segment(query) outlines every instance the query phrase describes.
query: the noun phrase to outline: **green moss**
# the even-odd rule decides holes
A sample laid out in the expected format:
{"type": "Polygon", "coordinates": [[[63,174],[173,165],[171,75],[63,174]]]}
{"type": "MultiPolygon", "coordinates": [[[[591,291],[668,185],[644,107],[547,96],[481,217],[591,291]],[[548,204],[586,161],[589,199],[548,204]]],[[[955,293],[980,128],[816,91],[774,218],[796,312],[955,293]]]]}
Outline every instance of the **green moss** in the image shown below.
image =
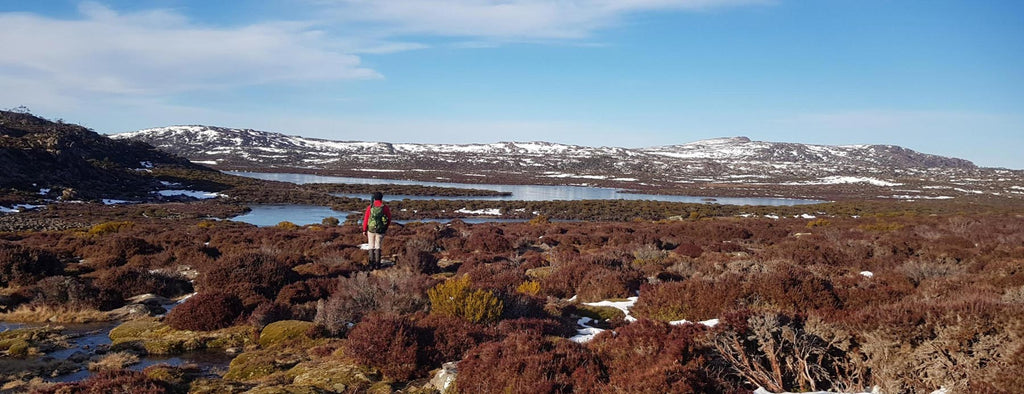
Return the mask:
{"type": "Polygon", "coordinates": [[[150,354],[176,354],[184,352],[208,349],[222,349],[230,347],[240,347],[250,342],[252,333],[251,328],[245,326],[231,327],[217,331],[199,332],[173,329],[169,326],[158,321],[150,320],[128,321],[111,330],[109,334],[112,349],[143,349],[150,354]]]}
{"type": "Polygon", "coordinates": [[[126,322],[112,329],[108,335],[112,342],[118,342],[119,340],[136,339],[145,336],[156,336],[161,334],[165,334],[172,329],[159,321],[151,320],[136,320],[126,322]]]}
{"type": "Polygon", "coordinates": [[[599,306],[579,305],[576,311],[579,315],[597,320],[608,320],[621,319],[625,318],[625,313],[620,310],[620,309],[608,306],[599,306]]]}
{"type": "Polygon", "coordinates": [[[260,334],[259,342],[261,346],[268,347],[280,344],[287,341],[296,340],[302,340],[307,341],[311,339],[305,334],[313,325],[313,323],[304,321],[292,320],[273,322],[266,326],[260,334]]]}
{"type": "Polygon", "coordinates": [[[261,357],[262,354],[250,352],[246,352],[238,355],[230,362],[228,372],[224,375],[224,379],[245,381],[257,379],[267,376],[279,370],[274,366],[273,358],[261,357]]]}
{"type": "Polygon", "coordinates": [[[16,357],[18,358],[25,357],[29,354],[30,343],[24,339],[17,338],[0,341],[0,350],[6,350],[9,357],[16,357]]]}

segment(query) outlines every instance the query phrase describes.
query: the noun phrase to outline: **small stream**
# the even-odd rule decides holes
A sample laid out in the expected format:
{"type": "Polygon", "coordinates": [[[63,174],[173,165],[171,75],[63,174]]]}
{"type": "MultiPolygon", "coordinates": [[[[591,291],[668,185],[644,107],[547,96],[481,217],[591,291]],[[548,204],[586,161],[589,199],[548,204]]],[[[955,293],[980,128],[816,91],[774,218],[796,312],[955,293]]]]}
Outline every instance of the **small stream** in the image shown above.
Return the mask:
{"type": "MultiPolygon", "coordinates": [[[[88,359],[97,354],[105,354],[111,343],[109,336],[110,330],[117,326],[118,322],[58,325],[64,328],[59,332],[67,337],[68,348],[47,353],[41,357],[51,358],[57,360],[67,360],[77,355],[82,358],[88,359]]],[[[192,352],[177,355],[147,355],[139,357],[139,362],[126,368],[138,371],[150,366],[160,364],[175,366],[186,364],[194,364],[205,373],[219,375],[223,374],[234,356],[218,351],[192,352]]],[[[88,362],[96,360],[88,360],[81,363],[81,370],[53,377],[44,377],[47,381],[60,383],[80,381],[94,374],[87,369],[88,362]]],[[[21,328],[46,327],[48,324],[33,324],[0,322],[0,332],[21,328]]]]}

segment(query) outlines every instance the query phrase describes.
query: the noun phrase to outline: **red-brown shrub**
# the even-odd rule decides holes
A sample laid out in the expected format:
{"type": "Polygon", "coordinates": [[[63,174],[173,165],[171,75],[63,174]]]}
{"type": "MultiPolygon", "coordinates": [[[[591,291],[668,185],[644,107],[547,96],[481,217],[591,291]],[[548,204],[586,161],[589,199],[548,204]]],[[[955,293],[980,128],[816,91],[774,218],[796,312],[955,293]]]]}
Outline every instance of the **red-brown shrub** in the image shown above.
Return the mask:
{"type": "Polygon", "coordinates": [[[278,293],[276,297],[276,302],[287,305],[292,305],[315,301],[321,299],[325,299],[329,297],[333,289],[337,288],[338,282],[346,278],[312,278],[307,280],[291,283],[284,286],[278,293]]]}
{"type": "Polygon", "coordinates": [[[149,378],[144,373],[130,370],[103,370],[80,382],[72,383],[64,383],[49,387],[36,390],[32,393],[45,394],[78,394],[111,393],[156,394],[162,394],[171,392],[167,383],[149,378]]]}
{"type": "Polygon", "coordinates": [[[32,284],[44,277],[58,275],[63,272],[64,266],[54,253],[43,249],[28,247],[6,242],[0,242],[0,286],[24,286],[32,284]]]}
{"type": "Polygon", "coordinates": [[[165,322],[172,327],[179,330],[210,331],[233,326],[244,311],[244,307],[238,297],[234,295],[220,292],[207,292],[194,295],[181,304],[175,307],[165,318],[165,322]]]}
{"type": "Polygon", "coordinates": [[[635,271],[630,271],[621,269],[600,268],[592,270],[586,274],[577,287],[576,294],[581,302],[590,302],[610,299],[615,298],[626,298],[634,295],[640,285],[641,281],[640,274],[635,271]]]}
{"type": "Polygon", "coordinates": [[[104,310],[112,309],[123,305],[123,301],[119,295],[98,289],[88,281],[77,277],[63,276],[53,276],[44,278],[31,288],[34,302],[54,306],[66,306],[72,308],[96,308],[104,310]]]}
{"type": "Polygon", "coordinates": [[[425,365],[420,364],[418,358],[420,348],[417,328],[406,319],[393,315],[377,315],[369,316],[354,327],[349,334],[346,343],[346,353],[359,363],[376,367],[389,378],[401,381],[408,380],[423,374],[425,365]]]}
{"type": "Polygon", "coordinates": [[[292,315],[291,308],[287,305],[276,303],[263,303],[256,307],[250,315],[249,318],[249,323],[259,328],[261,328],[273,322],[292,319],[292,315]]]}
{"type": "Polygon", "coordinates": [[[466,239],[464,247],[471,251],[478,251],[488,253],[506,253],[511,251],[512,247],[511,243],[505,237],[503,231],[499,228],[492,225],[483,225],[479,226],[475,226],[470,234],[466,239]]]}
{"type": "Polygon", "coordinates": [[[639,297],[631,312],[634,316],[667,322],[684,319],[692,321],[701,321],[714,318],[719,318],[724,312],[737,306],[744,302],[746,297],[742,283],[737,276],[726,276],[715,280],[694,278],[678,282],[669,282],[657,284],[646,284],[641,286],[639,297]]]}
{"type": "Polygon", "coordinates": [[[539,336],[523,333],[516,333],[502,341],[482,344],[469,352],[459,364],[458,391],[464,393],[497,393],[501,392],[522,393],[569,393],[581,388],[600,387],[607,379],[597,358],[591,351],[579,344],[565,339],[550,341],[539,336]]]}
{"type": "Polygon", "coordinates": [[[496,262],[489,263],[480,261],[476,259],[470,259],[463,264],[457,271],[457,275],[468,275],[475,288],[503,291],[513,291],[520,284],[526,280],[525,271],[516,266],[511,262],[499,257],[496,262]]]}
{"type": "Polygon", "coordinates": [[[699,337],[705,335],[706,329],[702,326],[692,325],[672,326],[665,323],[643,319],[612,331],[606,331],[597,335],[588,345],[598,356],[608,375],[607,386],[589,388],[583,391],[608,391],[638,393],[723,392],[726,387],[714,378],[716,374],[709,360],[710,349],[702,345],[699,337]]]}
{"type": "Polygon", "coordinates": [[[245,252],[237,254],[227,255],[218,260],[212,267],[207,267],[198,279],[200,291],[222,291],[232,293],[238,296],[248,308],[253,308],[261,302],[274,299],[283,286],[296,280],[297,275],[286,262],[268,254],[255,252],[245,252]]]}
{"type": "Polygon", "coordinates": [[[193,289],[190,281],[180,276],[171,276],[161,273],[137,268],[117,267],[104,272],[94,283],[100,290],[106,290],[123,298],[127,298],[137,295],[150,293],[169,298],[191,293],[193,289]]]}
{"type": "Polygon", "coordinates": [[[528,333],[543,336],[569,337],[577,333],[576,329],[577,325],[573,322],[562,321],[551,318],[518,318],[514,319],[503,320],[498,324],[497,329],[498,333],[502,336],[509,336],[518,333],[528,333]]]}
{"type": "Polygon", "coordinates": [[[800,312],[819,309],[835,309],[841,306],[840,300],[833,288],[831,282],[825,279],[817,277],[806,269],[794,266],[788,266],[781,270],[765,274],[760,274],[749,280],[748,293],[751,297],[779,310],[794,312],[800,312]]]}
{"type": "Polygon", "coordinates": [[[421,344],[423,354],[420,358],[426,360],[430,368],[438,367],[445,362],[458,361],[471,349],[482,343],[493,340],[495,336],[494,330],[482,324],[475,324],[458,317],[431,314],[415,322],[416,327],[420,330],[420,339],[430,339],[421,344]]]}
{"type": "Polygon", "coordinates": [[[782,258],[791,260],[795,264],[803,266],[819,264],[828,265],[839,265],[850,264],[849,257],[845,255],[822,238],[814,236],[805,236],[796,239],[780,243],[773,246],[769,254],[774,257],[782,258]]]}

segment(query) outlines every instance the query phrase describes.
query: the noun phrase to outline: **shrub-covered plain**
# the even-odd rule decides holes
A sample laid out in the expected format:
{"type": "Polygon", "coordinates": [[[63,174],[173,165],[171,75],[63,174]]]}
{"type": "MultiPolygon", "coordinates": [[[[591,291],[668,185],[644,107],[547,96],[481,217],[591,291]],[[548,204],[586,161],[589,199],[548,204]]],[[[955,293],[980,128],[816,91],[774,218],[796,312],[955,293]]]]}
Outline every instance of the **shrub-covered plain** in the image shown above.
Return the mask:
{"type": "MultiPolygon", "coordinates": [[[[146,292],[169,298],[197,292],[162,319],[176,335],[246,327],[271,333],[288,325],[287,340],[241,340],[233,379],[223,384],[238,388],[328,386],[320,372],[345,367],[362,378],[347,381],[362,390],[420,388],[443,363],[459,362],[455,390],[466,392],[741,392],[761,387],[774,391],[842,391],[929,392],[944,387],[955,392],[1019,392],[1024,348],[1024,224],[1017,212],[913,211],[801,218],[725,217],[666,221],[490,223],[412,223],[390,230],[382,254],[395,265],[380,269],[367,268],[363,233],[352,224],[260,227],[187,215],[187,205],[165,205],[166,215],[153,215],[153,207],[102,208],[93,224],[72,230],[0,233],[0,311],[68,307],[75,311],[107,311],[125,305],[127,299],[146,292]],[[570,341],[582,316],[607,331],[584,343],[570,341]],[[638,297],[627,320],[621,312],[583,303],[638,297]],[[683,324],[714,319],[718,325],[683,324]]],[[[179,389],[137,373],[108,373],[60,390],[76,390],[128,382],[153,391],[179,389]]],[[[2,345],[20,354],[24,345],[13,338],[2,345]]]]}

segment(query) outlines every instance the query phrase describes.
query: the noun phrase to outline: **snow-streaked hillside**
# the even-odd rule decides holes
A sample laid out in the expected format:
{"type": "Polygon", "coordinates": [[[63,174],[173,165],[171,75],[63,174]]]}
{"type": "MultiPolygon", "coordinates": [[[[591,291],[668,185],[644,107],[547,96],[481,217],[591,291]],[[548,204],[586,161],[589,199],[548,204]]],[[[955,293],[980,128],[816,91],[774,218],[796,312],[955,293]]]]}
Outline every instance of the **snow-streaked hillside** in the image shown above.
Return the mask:
{"type": "Polygon", "coordinates": [[[488,183],[518,183],[600,185],[659,191],[681,191],[711,195],[758,195],[818,197],[853,195],[870,198],[928,199],[981,194],[1020,198],[1021,171],[979,168],[967,160],[927,154],[892,145],[851,145],[837,146],[755,141],[745,137],[719,138],[674,145],[644,148],[592,147],[544,142],[502,142],[482,144],[427,144],[323,140],[262,131],[205,126],[171,126],[115,135],[111,137],[141,141],[197,162],[225,169],[252,171],[294,171],[341,175],[488,183]]]}

